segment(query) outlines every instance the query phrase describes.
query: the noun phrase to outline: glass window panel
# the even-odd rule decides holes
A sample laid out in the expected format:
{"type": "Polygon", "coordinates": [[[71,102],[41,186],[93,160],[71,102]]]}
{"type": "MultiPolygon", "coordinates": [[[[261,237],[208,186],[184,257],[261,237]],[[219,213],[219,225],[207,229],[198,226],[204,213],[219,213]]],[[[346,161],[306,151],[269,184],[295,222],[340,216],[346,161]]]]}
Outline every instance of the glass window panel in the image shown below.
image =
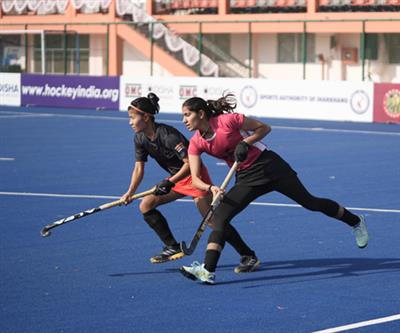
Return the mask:
{"type": "Polygon", "coordinates": [[[389,63],[393,64],[397,64],[400,63],[400,34],[385,34],[384,39],[385,37],[385,42],[389,57],[389,63]]]}
{"type": "MultiPolygon", "coordinates": [[[[378,34],[366,34],[365,37],[365,59],[373,60],[377,60],[378,58],[378,34]]],[[[360,60],[361,58],[361,51],[360,53],[360,60]]]]}
{"type": "Polygon", "coordinates": [[[278,62],[281,63],[291,63],[295,62],[295,35],[293,34],[278,34],[278,62]]]}
{"type": "MultiPolygon", "coordinates": [[[[278,34],[278,63],[289,63],[302,62],[302,34],[278,34]]],[[[307,34],[307,62],[315,62],[315,34],[307,34]]]]}
{"type": "MultiPolygon", "coordinates": [[[[66,37],[67,44],[66,55],[66,71],[70,74],[80,74],[78,73],[88,74],[89,70],[89,35],[68,34],[66,37]]],[[[48,34],[45,41],[46,49],[46,73],[64,73],[65,68],[64,61],[64,34],[48,34]]],[[[34,53],[34,72],[41,72],[40,35],[35,35],[34,40],[34,44],[35,48],[34,53]]]]}

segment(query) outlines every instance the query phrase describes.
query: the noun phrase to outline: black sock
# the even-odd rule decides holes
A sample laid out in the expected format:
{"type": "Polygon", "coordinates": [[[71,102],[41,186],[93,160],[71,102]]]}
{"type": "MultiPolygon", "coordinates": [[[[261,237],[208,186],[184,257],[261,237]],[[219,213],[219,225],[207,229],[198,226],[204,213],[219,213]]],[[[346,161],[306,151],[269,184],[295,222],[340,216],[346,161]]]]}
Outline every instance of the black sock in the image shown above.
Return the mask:
{"type": "Polygon", "coordinates": [[[207,250],[206,253],[204,262],[205,264],[205,268],[210,272],[215,272],[216,268],[221,252],[216,250],[207,250]]]}
{"type": "Polygon", "coordinates": [[[230,244],[241,256],[254,256],[255,254],[248,246],[243,240],[237,230],[230,224],[229,223],[226,227],[225,232],[225,238],[226,242],[230,244]]]}
{"type": "Polygon", "coordinates": [[[344,211],[342,217],[339,219],[344,222],[350,226],[354,227],[356,225],[360,222],[360,218],[356,215],[352,213],[345,208],[344,207],[344,211]]]}
{"type": "Polygon", "coordinates": [[[165,245],[170,246],[178,245],[174,237],[164,216],[156,209],[153,209],[143,214],[144,219],[148,224],[156,233],[165,245]]]}

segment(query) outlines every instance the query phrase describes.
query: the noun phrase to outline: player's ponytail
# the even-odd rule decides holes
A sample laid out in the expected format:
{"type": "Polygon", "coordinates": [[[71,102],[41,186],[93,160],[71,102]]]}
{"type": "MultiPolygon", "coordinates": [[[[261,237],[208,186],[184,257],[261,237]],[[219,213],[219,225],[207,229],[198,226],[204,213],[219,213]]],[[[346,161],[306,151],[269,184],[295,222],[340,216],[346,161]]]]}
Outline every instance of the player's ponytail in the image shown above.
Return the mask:
{"type": "Polygon", "coordinates": [[[220,115],[224,113],[233,113],[237,105],[236,99],[233,93],[229,93],[216,100],[205,100],[199,97],[193,97],[189,99],[184,102],[182,107],[187,107],[190,111],[198,113],[201,109],[205,112],[207,119],[210,119],[211,117],[220,115]]]}
{"type": "Polygon", "coordinates": [[[219,115],[225,113],[233,113],[235,108],[236,108],[237,104],[234,94],[230,93],[229,93],[216,100],[207,100],[207,104],[212,111],[213,115],[214,116],[219,115]]]}
{"type": "Polygon", "coordinates": [[[153,116],[158,113],[159,113],[160,107],[158,103],[159,99],[157,95],[153,93],[149,93],[146,97],[141,97],[137,98],[131,102],[129,108],[128,106],[128,110],[131,108],[139,112],[145,113],[149,114],[153,116]]]}
{"type": "Polygon", "coordinates": [[[147,97],[153,106],[154,108],[155,114],[158,113],[159,113],[160,107],[158,103],[159,99],[159,98],[156,94],[152,93],[149,93],[147,96],[147,97]]]}

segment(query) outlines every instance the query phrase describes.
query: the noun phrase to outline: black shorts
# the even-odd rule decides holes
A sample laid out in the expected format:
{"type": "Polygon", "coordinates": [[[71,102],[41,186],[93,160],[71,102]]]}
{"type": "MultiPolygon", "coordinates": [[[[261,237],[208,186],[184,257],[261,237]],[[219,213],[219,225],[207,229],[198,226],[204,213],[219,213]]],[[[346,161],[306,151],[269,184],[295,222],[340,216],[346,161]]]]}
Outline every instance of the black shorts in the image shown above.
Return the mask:
{"type": "Polygon", "coordinates": [[[236,184],[240,184],[242,183],[251,186],[265,185],[273,181],[292,176],[297,174],[291,167],[284,159],[274,152],[270,150],[264,150],[257,160],[248,168],[241,170],[236,173],[236,184]]]}

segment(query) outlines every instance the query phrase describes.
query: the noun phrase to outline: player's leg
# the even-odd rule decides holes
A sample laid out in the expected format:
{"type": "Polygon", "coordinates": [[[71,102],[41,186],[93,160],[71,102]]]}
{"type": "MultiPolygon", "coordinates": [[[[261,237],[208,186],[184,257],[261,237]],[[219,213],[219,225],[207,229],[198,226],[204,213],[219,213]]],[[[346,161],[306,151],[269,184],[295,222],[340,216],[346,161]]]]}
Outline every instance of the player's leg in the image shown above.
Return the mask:
{"type": "Polygon", "coordinates": [[[296,175],[278,181],[274,189],[290,198],[308,210],[321,212],[328,216],[342,221],[353,228],[353,229],[358,247],[363,248],[367,246],[368,242],[368,234],[364,217],[355,215],[348,210],[331,199],[316,197],[309,193],[296,175]]]}
{"type": "MultiPolygon", "coordinates": [[[[225,229],[224,237],[226,242],[232,246],[241,257],[240,264],[233,270],[237,273],[251,272],[258,268],[260,263],[255,253],[244,241],[236,229],[230,224],[228,224],[225,229]]],[[[212,199],[211,193],[209,195],[201,197],[194,198],[197,207],[201,215],[204,217],[209,209],[212,199]]],[[[213,220],[212,217],[208,223],[209,227],[213,228],[213,220]]]]}
{"type": "Polygon", "coordinates": [[[140,204],[139,207],[144,219],[147,223],[155,232],[163,243],[164,247],[160,254],[151,257],[150,261],[153,263],[161,263],[182,258],[184,254],[182,252],[179,245],[170,229],[167,221],[160,211],[155,208],[159,206],[176,200],[184,196],[172,191],[167,194],[160,196],[152,195],[145,197],[140,204]]]}
{"type": "Polygon", "coordinates": [[[209,236],[204,263],[200,265],[198,262],[193,262],[191,266],[183,266],[180,270],[182,274],[188,278],[211,284],[215,282],[215,271],[222,251],[225,244],[225,230],[230,221],[245,208],[256,198],[266,192],[264,189],[257,189],[252,187],[235,184],[224,196],[223,200],[217,208],[213,217],[213,229],[209,236]]]}

